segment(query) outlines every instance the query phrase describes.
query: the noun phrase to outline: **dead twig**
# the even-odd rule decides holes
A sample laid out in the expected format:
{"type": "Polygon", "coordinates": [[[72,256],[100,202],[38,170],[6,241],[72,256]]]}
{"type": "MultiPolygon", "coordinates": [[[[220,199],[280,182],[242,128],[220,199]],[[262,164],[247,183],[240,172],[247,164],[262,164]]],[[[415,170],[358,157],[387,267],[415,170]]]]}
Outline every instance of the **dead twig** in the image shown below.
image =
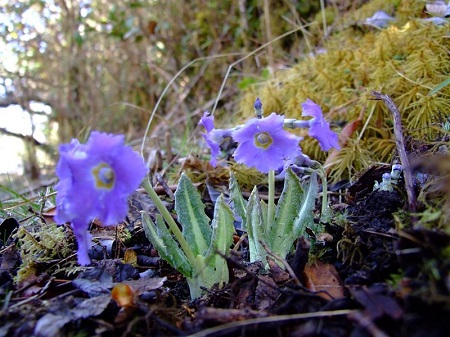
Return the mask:
{"type": "Polygon", "coordinates": [[[348,318],[353,321],[370,333],[371,336],[376,337],[388,337],[388,335],[378,328],[372,320],[367,317],[362,313],[358,311],[356,311],[348,315],[348,318]]]}
{"type": "Polygon", "coordinates": [[[244,320],[245,321],[232,322],[217,326],[212,328],[206,329],[196,333],[188,336],[190,337],[196,337],[219,336],[227,332],[230,332],[246,326],[257,324],[274,323],[279,323],[283,321],[317,318],[327,318],[331,317],[351,314],[356,312],[358,310],[350,309],[343,309],[345,310],[325,311],[310,313],[304,313],[289,315],[280,315],[268,317],[264,317],[244,320]]]}
{"type": "Polygon", "coordinates": [[[263,247],[267,254],[275,260],[283,264],[289,274],[293,280],[296,285],[300,286],[302,285],[300,281],[291,267],[287,262],[285,259],[283,259],[272,252],[268,246],[262,241],[260,240],[259,242],[263,247]]]}
{"type": "Polygon", "coordinates": [[[397,150],[399,154],[401,164],[403,168],[403,171],[408,201],[409,211],[413,213],[416,211],[417,206],[417,202],[416,197],[414,192],[413,181],[410,163],[405,149],[405,143],[402,130],[402,126],[400,113],[398,109],[395,104],[389,96],[375,91],[371,91],[377,100],[381,100],[386,106],[393,116],[394,122],[394,133],[396,140],[396,144],[397,150]]]}

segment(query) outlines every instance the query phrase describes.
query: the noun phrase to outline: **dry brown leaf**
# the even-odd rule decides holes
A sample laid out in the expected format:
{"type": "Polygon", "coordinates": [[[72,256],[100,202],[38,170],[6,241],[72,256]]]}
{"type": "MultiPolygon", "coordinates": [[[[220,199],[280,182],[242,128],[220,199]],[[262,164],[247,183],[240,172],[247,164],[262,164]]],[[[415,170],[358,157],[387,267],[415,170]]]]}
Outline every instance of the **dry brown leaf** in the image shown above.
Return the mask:
{"type": "MultiPolygon", "coordinates": [[[[362,121],[363,114],[362,112],[358,118],[358,119],[348,123],[342,130],[339,135],[339,137],[338,141],[341,148],[345,147],[348,141],[356,130],[360,128],[362,121]]],[[[324,164],[324,167],[328,167],[328,172],[329,170],[329,166],[334,160],[337,156],[339,152],[339,150],[333,149],[331,149],[327,158],[324,164]]]]}
{"type": "Polygon", "coordinates": [[[305,282],[305,286],[312,291],[319,292],[318,295],[328,300],[333,299],[340,298],[344,297],[344,290],[342,286],[337,272],[334,266],[330,264],[326,264],[320,261],[318,261],[311,265],[306,265],[304,271],[305,282]]]}

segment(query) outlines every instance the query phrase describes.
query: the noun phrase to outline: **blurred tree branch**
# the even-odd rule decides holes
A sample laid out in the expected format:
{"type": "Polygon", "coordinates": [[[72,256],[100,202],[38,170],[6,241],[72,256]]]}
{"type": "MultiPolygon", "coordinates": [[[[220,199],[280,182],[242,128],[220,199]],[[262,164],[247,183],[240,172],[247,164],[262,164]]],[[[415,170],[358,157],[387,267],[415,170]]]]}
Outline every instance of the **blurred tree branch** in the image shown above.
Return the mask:
{"type": "Polygon", "coordinates": [[[55,153],[54,148],[48,145],[49,144],[42,143],[40,142],[30,135],[25,135],[13,132],[10,131],[5,128],[0,128],[0,133],[7,136],[11,136],[20,139],[29,144],[40,147],[42,150],[48,154],[53,156],[55,153]]]}

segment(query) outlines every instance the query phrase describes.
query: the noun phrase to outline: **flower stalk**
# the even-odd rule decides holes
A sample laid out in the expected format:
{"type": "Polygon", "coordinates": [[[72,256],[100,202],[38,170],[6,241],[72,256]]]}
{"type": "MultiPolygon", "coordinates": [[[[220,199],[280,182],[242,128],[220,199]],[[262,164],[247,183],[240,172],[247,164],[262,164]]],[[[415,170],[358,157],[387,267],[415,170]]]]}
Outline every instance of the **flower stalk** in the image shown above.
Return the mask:
{"type": "Polygon", "coordinates": [[[173,234],[180,245],[188,260],[193,261],[196,259],[188,243],[183,236],[183,235],[178,226],[171,215],[168,210],[164,205],[159,197],[151,185],[148,179],[145,179],[142,185],[149,196],[163,217],[170,229],[173,234]]]}
{"type": "Polygon", "coordinates": [[[267,227],[272,226],[274,225],[275,203],[275,174],[274,170],[270,170],[268,174],[268,202],[267,223],[267,227]]]}

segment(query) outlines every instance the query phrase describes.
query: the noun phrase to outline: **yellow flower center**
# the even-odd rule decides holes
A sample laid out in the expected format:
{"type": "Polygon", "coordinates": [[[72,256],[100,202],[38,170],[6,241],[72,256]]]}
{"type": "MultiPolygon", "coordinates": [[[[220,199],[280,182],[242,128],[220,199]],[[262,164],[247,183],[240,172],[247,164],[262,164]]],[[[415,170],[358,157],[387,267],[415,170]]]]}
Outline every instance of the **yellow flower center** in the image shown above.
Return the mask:
{"type": "Polygon", "coordinates": [[[266,149],[273,143],[273,140],[269,133],[265,132],[261,132],[254,135],[255,144],[256,146],[261,148],[266,149]]]}
{"type": "Polygon", "coordinates": [[[102,162],[96,166],[92,169],[92,172],[94,176],[96,188],[101,189],[111,190],[114,186],[115,180],[115,173],[113,169],[106,163],[102,162]]]}

